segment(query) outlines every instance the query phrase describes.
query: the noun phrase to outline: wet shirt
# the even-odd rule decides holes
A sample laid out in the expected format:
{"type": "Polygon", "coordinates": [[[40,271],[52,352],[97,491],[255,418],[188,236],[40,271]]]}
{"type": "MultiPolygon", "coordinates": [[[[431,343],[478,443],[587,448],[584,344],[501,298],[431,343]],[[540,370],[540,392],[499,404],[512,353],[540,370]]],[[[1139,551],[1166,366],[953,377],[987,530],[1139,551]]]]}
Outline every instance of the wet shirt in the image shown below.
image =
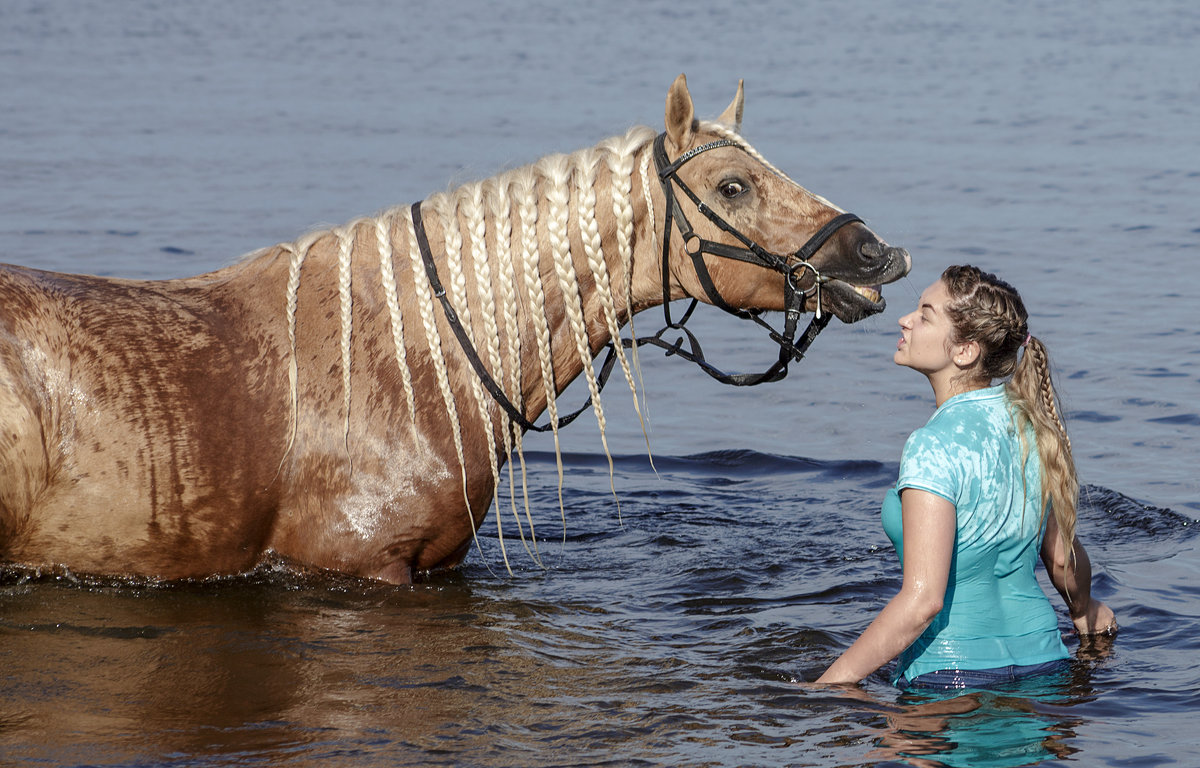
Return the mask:
{"type": "Polygon", "coordinates": [[[1029,455],[1026,461],[1003,385],[955,395],[941,405],[925,426],[910,435],[903,452],[898,482],[885,497],[882,514],[883,528],[903,562],[903,530],[900,491],[908,487],[924,490],[950,500],[956,508],[956,534],[944,607],[920,637],[900,655],[892,682],[934,671],[953,669],[985,669],[1014,665],[1037,664],[1067,657],[1054,611],[1035,577],[1042,535],[1040,464],[1031,428],[1027,433],[1029,455]]]}

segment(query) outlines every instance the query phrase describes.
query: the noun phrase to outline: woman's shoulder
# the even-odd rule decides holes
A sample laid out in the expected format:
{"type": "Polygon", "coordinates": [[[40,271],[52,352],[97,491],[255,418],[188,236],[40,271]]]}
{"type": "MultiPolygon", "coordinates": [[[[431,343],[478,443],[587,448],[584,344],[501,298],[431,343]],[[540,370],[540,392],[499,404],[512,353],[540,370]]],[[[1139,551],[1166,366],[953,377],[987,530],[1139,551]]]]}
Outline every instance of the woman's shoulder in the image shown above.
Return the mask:
{"type": "Polygon", "coordinates": [[[952,461],[957,452],[956,447],[955,433],[948,422],[942,421],[935,422],[932,418],[929,423],[913,431],[906,440],[902,455],[902,463],[906,464],[914,462],[924,464],[933,459],[940,462],[952,461]]]}
{"type": "Polygon", "coordinates": [[[959,461],[976,453],[996,436],[1000,426],[992,410],[965,404],[961,407],[938,412],[923,426],[913,431],[906,440],[904,451],[905,457],[922,457],[941,456],[948,461],[959,461]]]}
{"type": "Polygon", "coordinates": [[[928,424],[912,432],[907,440],[901,457],[897,488],[917,488],[935,493],[953,501],[961,478],[965,446],[958,444],[949,436],[945,435],[934,425],[928,424]]]}

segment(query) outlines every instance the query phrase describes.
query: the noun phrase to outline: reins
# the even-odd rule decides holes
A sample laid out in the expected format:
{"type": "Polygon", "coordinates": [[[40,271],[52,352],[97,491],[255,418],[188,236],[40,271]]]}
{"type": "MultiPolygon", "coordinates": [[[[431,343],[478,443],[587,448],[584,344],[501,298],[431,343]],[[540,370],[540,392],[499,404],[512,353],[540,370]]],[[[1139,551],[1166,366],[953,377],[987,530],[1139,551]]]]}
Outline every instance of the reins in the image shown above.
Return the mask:
{"type": "MultiPolygon", "coordinates": [[[[423,223],[420,207],[421,202],[413,203],[411,210],[417,242],[429,282],[435,297],[439,299],[446,318],[468,360],[484,386],[499,405],[503,408],[510,419],[527,431],[544,432],[569,424],[592,405],[590,395],[583,406],[571,413],[558,419],[556,424],[535,425],[509,399],[487,370],[453,307],[439,278],[423,223]]],[[[602,389],[611,374],[616,354],[615,346],[610,342],[605,346],[609,349],[597,377],[598,387],[602,389]]]]}
{"type": "MultiPolygon", "coordinates": [[[[665,133],[657,135],[653,148],[655,162],[666,203],[662,242],[662,283],[665,327],[650,337],[618,340],[626,349],[651,344],[695,364],[714,379],[733,386],[751,386],[785,378],[790,361],[800,362],[820,331],[828,324],[832,316],[822,310],[820,290],[824,279],[809,260],[839,228],[862,219],[846,212],[829,221],[789,258],[770,253],[713,212],[678,176],[679,167],[703,152],[726,145],[746,149],[734,140],[723,139],[692,148],[671,163],[665,154],[665,133]],[[777,361],[761,373],[726,373],[707,361],[699,341],[686,325],[699,302],[695,297],[677,322],[670,314],[669,263],[672,224],[678,229],[707,298],[716,306],[737,317],[750,320],[767,329],[769,337],[781,347],[777,361]],[[703,258],[705,254],[742,261],[784,274],[785,322],[781,332],[759,318],[759,311],[739,309],[725,301],[714,284],[703,258]],[[695,233],[680,206],[673,187],[677,186],[709,221],[744,245],[738,246],[706,240],[695,233]],[[815,294],[818,308],[804,332],[797,338],[798,323],[808,297],[815,294]],[[811,272],[812,284],[805,290],[796,285],[806,272],[811,272]],[[671,330],[683,334],[673,342],[663,337],[671,330]]],[[[581,407],[553,423],[535,425],[506,395],[486,368],[440,281],[421,215],[420,201],[411,207],[416,238],[429,283],[467,359],[488,392],[512,421],[526,431],[545,432],[568,424],[593,404],[590,396],[581,407]]],[[[608,382],[616,357],[616,345],[612,339],[606,344],[607,352],[596,379],[598,392],[608,382]]]]}

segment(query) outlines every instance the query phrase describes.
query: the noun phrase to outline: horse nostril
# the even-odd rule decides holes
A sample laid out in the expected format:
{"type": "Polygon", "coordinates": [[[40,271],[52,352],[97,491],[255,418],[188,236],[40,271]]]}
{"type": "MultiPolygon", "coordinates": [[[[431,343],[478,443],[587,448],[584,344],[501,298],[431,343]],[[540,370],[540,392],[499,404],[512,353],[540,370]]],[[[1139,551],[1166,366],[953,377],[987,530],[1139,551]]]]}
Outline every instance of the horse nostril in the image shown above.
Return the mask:
{"type": "Polygon", "coordinates": [[[880,261],[902,263],[909,267],[911,263],[908,253],[904,248],[889,246],[877,241],[871,241],[860,244],[859,252],[864,261],[871,263],[880,261]]]}
{"type": "Polygon", "coordinates": [[[892,250],[877,241],[868,241],[861,244],[859,250],[861,256],[868,261],[873,261],[885,257],[888,250],[892,250]]]}

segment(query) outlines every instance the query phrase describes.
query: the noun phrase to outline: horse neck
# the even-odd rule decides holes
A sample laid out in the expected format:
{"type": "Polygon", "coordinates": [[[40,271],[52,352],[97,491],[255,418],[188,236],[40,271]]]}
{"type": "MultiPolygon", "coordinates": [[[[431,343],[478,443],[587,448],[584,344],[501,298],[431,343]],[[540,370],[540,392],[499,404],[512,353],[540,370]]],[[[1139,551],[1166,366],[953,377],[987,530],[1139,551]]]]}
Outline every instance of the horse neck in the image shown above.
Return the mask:
{"type": "Polygon", "coordinates": [[[631,293],[631,265],[648,251],[646,189],[641,173],[649,159],[649,130],[641,129],[569,156],[553,155],[531,166],[430,199],[425,204],[437,260],[451,277],[443,278],[449,299],[456,308],[465,306],[476,354],[511,400],[533,421],[548,408],[555,417],[554,397],[582,372],[593,372],[591,359],[645,302],[631,293]]]}
{"type": "MultiPolygon", "coordinates": [[[[636,134],[637,147],[617,151],[608,143],[599,146],[599,160],[589,152],[578,153],[567,160],[571,182],[569,198],[563,184],[546,183],[539,191],[539,232],[544,233],[539,268],[547,300],[546,305],[554,357],[553,374],[557,393],[581,373],[593,378],[596,372],[589,360],[615,338],[617,358],[631,389],[634,389],[629,352],[620,347],[620,331],[640,310],[662,303],[659,244],[655,233],[655,211],[662,211],[661,192],[651,157],[652,132],[636,134]],[[578,295],[579,316],[572,317],[570,296],[578,295]],[[587,338],[586,353],[579,339],[587,338]]],[[[547,403],[545,381],[535,381],[524,393],[529,404],[538,412],[547,403]]],[[[547,158],[545,179],[562,179],[564,170],[562,158],[547,158]]],[[[592,390],[593,402],[598,400],[599,391],[592,390]]],[[[633,132],[622,139],[635,139],[633,132]]]]}
{"type": "MultiPolygon", "coordinates": [[[[544,158],[539,163],[429,198],[421,206],[425,233],[434,266],[449,302],[470,339],[469,347],[509,399],[534,421],[575,377],[591,367],[591,359],[634,313],[661,300],[629,279],[634,264],[657,264],[653,219],[662,206],[649,157],[650,129],[636,129],[586,151],[544,158]]],[[[411,406],[413,373],[407,369],[431,360],[445,399],[463,397],[462,383],[476,378],[472,370],[456,376],[460,346],[433,291],[420,254],[414,221],[408,207],[396,207],[370,219],[360,219],[334,230],[314,233],[281,248],[289,263],[287,286],[289,334],[294,340],[297,308],[316,300],[332,323],[323,337],[339,339],[343,390],[349,393],[353,335],[358,297],[369,307],[387,308],[383,321],[396,339],[396,355],[411,406]]],[[[290,373],[295,403],[298,371],[290,373]]],[[[628,359],[620,363],[630,379],[628,359]]]]}

